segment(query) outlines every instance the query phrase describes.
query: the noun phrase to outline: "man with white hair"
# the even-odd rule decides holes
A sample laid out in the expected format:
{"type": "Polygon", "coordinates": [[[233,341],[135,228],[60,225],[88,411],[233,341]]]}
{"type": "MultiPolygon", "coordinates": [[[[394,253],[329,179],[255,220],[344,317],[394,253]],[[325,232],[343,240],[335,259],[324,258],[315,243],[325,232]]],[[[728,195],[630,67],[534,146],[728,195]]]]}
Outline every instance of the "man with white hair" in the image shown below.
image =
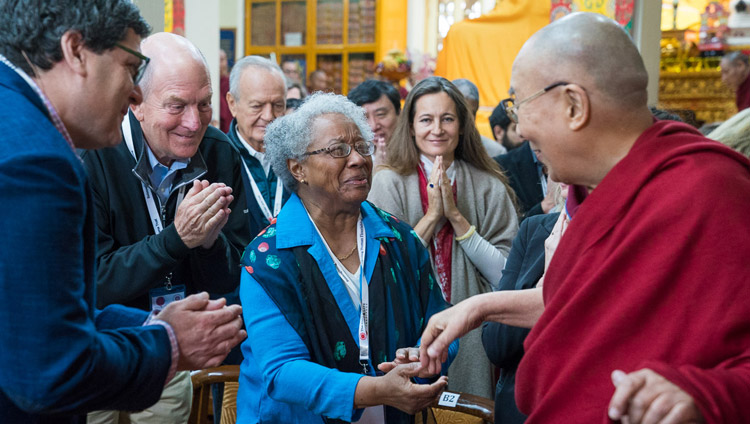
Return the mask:
{"type": "Polygon", "coordinates": [[[243,159],[243,174],[246,193],[248,216],[250,223],[250,231],[253,236],[269,225],[290,195],[288,191],[284,190],[282,182],[277,178],[265,156],[264,136],[266,127],[277,118],[285,114],[286,106],[286,86],[283,72],[275,62],[260,56],[247,56],[238,61],[233,68],[230,77],[230,89],[226,96],[233,118],[227,135],[230,141],[243,159]]]}
{"type": "MultiPolygon", "coordinates": [[[[205,59],[199,50],[186,38],[170,33],[157,33],[144,40],[140,48],[151,60],[141,83],[143,102],[133,106],[122,125],[124,142],[115,147],[83,153],[82,158],[92,179],[98,228],[98,305],[120,303],[150,311],[158,311],[171,302],[200,290],[218,294],[232,292],[239,283],[239,261],[242,250],[251,238],[243,210],[244,198],[239,157],[222,133],[209,125],[212,113],[211,99],[212,89],[205,59]]],[[[160,402],[145,411],[128,415],[133,422],[184,423],[190,414],[192,391],[189,372],[179,374],[165,389],[160,402]]],[[[117,422],[117,411],[103,411],[89,415],[89,423],[117,422]]]]}

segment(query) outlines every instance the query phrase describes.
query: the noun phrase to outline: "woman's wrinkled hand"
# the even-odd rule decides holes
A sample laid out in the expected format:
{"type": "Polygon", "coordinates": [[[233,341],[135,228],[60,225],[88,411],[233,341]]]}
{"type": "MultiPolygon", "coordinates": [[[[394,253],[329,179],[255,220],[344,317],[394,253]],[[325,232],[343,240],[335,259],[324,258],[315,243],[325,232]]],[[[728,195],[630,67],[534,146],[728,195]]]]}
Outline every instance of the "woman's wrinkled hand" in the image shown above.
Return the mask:
{"type": "Polygon", "coordinates": [[[434,402],[442,391],[447,387],[447,377],[443,376],[439,377],[438,380],[431,384],[416,384],[411,381],[411,377],[418,377],[422,370],[421,364],[417,362],[398,365],[382,377],[378,377],[380,386],[378,391],[382,403],[399,409],[409,414],[413,414],[424,409],[434,402]]]}

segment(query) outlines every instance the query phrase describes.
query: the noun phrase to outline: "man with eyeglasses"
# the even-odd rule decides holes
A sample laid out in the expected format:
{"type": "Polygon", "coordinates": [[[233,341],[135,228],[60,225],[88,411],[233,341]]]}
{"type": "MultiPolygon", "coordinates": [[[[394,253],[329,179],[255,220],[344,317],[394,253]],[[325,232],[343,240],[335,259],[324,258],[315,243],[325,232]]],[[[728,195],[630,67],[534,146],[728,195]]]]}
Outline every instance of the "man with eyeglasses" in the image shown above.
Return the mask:
{"type": "Polygon", "coordinates": [[[48,422],[82,423],[86,412],[95,409],[143,409],[156,402],[176,372],[218,365],[231,347],[244,338],[239,307],[224,307],[223,301],[210,301],[205,293],[169,305],[157,315],[117,305],[96,309],[95,199],[90,180],[74,149],[113,146],[121,141],[120,124],[131,102],[138,105],[143,100],[136,82],[147,60],[137,51],[141,39],[150,29],[130,0],[61,0],[53,1],[0,1],[0,112],[6,119],[0,121],[0,198],[4,206],[0,212],[0,294],[6,303],[0,310],[0,400],[0,420],[5,424],[48,422]]]}
{"type": "MultiPolygon", "coordinates": [[[[548,163],[551,179],[589,189],[586,201],[573,211],[581,195],[570,192],[567,211],[573,216],[545,274],[542,313],[526,339],[516,381],[516,400],[528,423],[621,421],[630,423],[747,422],[750,399],[750,303],[741,300],[750,296],[747,261],[750,256],[750,228],[747,224],[747,212],[750,208],[750,162],[740,154],[705,138],[693,128],[680,122],[654,120],[647,105],[648,72],[628,33],[615,22],[598,14],[576,13],[561,19],[540,30],[523,46],[514,63],[511,81],[513,100],[505,102],[509,115],[518,122],[519,134],[535,143],[548,163]]],[[[475,296],[432,318],[422,337],[421,360],[431,368],[445,351],[446,343],[487,319],[507,323],[511,309],[500,292],[475,296]]]]}
{"type": "MultiPolygon", "coordinates": [[[[116,147],[84,152],[81,157],[91,177],[98,230],[97,273],[99,279],[97,301],[98,306],[120,303],[151,312],[159,311],[172,302],[201,291],[219,294],[231,293],[239,284],[239,261],[242,250],[252,237],[248,225],[239,157],[223,133],[209,125],[212,113],[211,99],[212,89],[205,59],[199,50],[186,38],[170,33],[159,33],[146,38],[141,45],[143,55],[152,58],[140,82],[144,101],[132,106],[122,125],[124,142],[116,147]]],[[[146,410],[136,413],[113,411],[99,411],[89,414],[88,423],[117,423],[123,416],[135,423],[184,423],[190,415],[192,392],[189,372],[179,373],[166,387],[159,402],[146,410]]]]}

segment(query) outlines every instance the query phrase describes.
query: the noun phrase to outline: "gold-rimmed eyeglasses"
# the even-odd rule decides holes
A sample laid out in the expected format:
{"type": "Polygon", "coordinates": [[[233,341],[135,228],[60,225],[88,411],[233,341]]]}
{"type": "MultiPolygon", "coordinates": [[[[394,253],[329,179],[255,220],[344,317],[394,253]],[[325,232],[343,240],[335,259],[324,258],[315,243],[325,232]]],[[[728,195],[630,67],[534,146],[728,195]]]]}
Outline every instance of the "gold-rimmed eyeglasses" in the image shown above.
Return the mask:
{"type": "Polygon", "coordinates": [[[521,105],[537,98],[549,91],[559,86],[568,85],[568,82],[556,82],[542,89],[520,101],[516,101],[515,96],[502,100],[501,103],[511,121],[517,124],[518,120],[517,112],[521,105]]]}
{"type": "MultiPolygon", "coordinates": [[[[337,143],[325,148],[309,152],[305,152],[304,156],[326,153],[335,158],[344,158],[349,156],[352,151],[352,145],[347,143],[337,143]]],[[[353,147],[358,153],[364,157],[372,155],[374,153],[375,147],[374,143],[367,141],[361,141],[356,143],[353,147]]]]}
{"type": "Polygon", "coordinates": [[[115,46],[135,56],[140,59],[140,63],[133,77],[133,82],[137,85],[143,77],[146,68],[151,59],[144,55],[139,52],[129,48],[119,43],[116,43],[115,46]]]}

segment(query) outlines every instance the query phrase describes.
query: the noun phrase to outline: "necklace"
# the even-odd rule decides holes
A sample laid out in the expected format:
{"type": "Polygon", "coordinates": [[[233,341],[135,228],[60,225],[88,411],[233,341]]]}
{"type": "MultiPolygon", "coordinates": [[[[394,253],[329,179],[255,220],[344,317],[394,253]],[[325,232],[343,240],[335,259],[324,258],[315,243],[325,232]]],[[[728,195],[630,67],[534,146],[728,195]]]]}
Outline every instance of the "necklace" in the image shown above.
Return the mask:
{"type": "Polygon", "coordinates": [[[357,245],[355,244],[351,251],[346,255],[342,257],[343,256],[340,256],[336,255],[336,258],[341,261],[345,260],[352,256],[352,255],[355,251],[357,247],[357,245]]]}

